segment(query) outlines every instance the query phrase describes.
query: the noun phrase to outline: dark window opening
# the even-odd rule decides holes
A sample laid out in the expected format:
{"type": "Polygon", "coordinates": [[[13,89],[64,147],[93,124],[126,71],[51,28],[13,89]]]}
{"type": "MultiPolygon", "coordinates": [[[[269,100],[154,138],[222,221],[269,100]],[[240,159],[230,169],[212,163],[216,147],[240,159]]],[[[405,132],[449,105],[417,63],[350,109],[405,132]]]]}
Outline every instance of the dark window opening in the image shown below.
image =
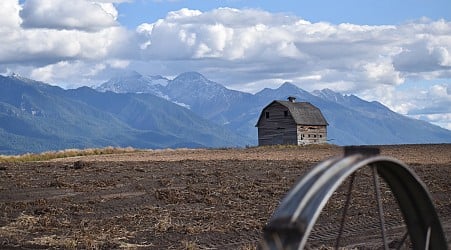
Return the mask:
{"type": "Polygon", "coordinates": [[[269,117],[269,112],[265,112],[265,118],[268,119],[269,117]]]}
{"type": "Polygon", "coordinates": [[[315,134],[314,137],[315,138],[318,136],[315,134]]]}
{"type": "Polygon", "coordinates": [[[322,135],[319,135],[320,138],[322,138],[322,135]]]}
{"type": "Polygon", "coordinates": [[[309,133],[308,137],[310,138],[311,135],[309,133]]]}
{"type": "Polygon", "coordinates": [[[284,111],[284,117],[287,117],[288,115],[288,111],[284,111]]]}

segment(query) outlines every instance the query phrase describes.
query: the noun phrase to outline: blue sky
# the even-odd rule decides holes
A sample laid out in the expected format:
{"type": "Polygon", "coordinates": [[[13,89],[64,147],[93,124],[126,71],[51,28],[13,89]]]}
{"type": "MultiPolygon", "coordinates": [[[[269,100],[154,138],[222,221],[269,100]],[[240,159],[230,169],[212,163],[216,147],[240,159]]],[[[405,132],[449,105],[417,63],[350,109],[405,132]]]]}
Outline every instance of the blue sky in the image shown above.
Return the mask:
{"type": "Polygon", "coordinates": [[[293,0],[267,1],[245,0],[64,0],[1,0],[0,5],[0,74],[5,75],[15,73],[65,88],[99,85],[113,76],[133,70],[145,75],[162,75],[170,79],[185,71],[198,71],[208,78],[229,88],[254,93],[264,88],[276,88],[287,80],[308,91],[326,88],[345,94],[354,94],[369,101],[377,100],[395,111],[411,117],[425,120],[451,130],[451,0],[385,0],[297,1],[293,0]]]}
{"type": "Polygon", "coordinates": [[[424,0],[345,0],[338,1],[330,0],[301,1],[291,0],[272,1],[272,0],[261,1],[255,0],[207,0],[151,1],[136,0],[132,2],[125,2],[118,5],[118,9],[120,13],[119,20],[122,24],[130,28],[133,28],[144,22],[153,22],[166,16],[168,12],[184,8],[190,8],[205,11],[220,7],[245,8],[255,8],[275,12],[292,14],[313,22],[325,21],[337,24],[348,22],[348,23],[374,25],[389,24],[398,24],[410,20],[414,20],[424,17],[435,19],[445,18],[450,21],[451,13],[451,1],[447,0],[434,0],[430,1],[424,0]]]}

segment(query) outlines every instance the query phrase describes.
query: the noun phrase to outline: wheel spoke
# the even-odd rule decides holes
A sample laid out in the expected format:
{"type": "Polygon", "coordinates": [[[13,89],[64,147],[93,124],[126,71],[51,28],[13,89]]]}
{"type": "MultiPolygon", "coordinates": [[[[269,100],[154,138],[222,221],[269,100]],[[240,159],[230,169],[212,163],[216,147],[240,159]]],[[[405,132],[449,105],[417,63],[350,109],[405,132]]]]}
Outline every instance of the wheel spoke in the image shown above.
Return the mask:
{"type": "Polygon", "coordinates": [[[372,166],[373,180],[375,188],[376,197],[377,201],[379,216],[382,237],[383,239],[384,249],[388,250],[388,246],[386,236],[385,223],[383,210],[381,196],[380,189],[380,185],[377,172],[377,168],[374,166],[372,166]]]}
{"type": "Polygon", "coordinates": [[[428,227],[426,238],[425,250],[429,249],[430,238],[431,232],[431,227],[428,227]]]}
{"type": "Polygon", "coordinates": [[[351,176],[350,182],[348,188],[345,205],[343,210],[343,214],[341,219],[339,232],[338,235],[335,246],[335,250],[339,248],[341,238],[343,231],[346,218],[347,210],[348,210],[351,198],[352,188],[353,190],[353,185],[355,177],[355,171],[351,176]]]}
{"type": "Polygon", "coordinates": [[[406,232],[399,243],[396,249],[398,250],[401,249],[401,248],[406,240],[408,235],[408,231],[406,231],[406,232]]]}

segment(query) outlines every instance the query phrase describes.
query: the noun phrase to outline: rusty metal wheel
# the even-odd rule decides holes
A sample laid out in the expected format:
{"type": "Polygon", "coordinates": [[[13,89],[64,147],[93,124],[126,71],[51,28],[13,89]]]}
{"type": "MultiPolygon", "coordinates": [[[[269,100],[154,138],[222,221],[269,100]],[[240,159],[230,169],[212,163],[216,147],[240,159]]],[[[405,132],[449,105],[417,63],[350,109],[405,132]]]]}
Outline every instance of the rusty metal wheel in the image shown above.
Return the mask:
{"type": "Polygon", "coordinates": [[[379,241],[377,248],[387,249],[392,248],[399,249],[403,248],[416,249],[447,249],[447,243],[438,217],[426,187],[416,175],[404,163],[392,158],[379,155],[379,150],[374,148],[346,147],[344,156],[326,160],[315,167],[298,182],[288,193],[270,219],[264,231],[264,239],[260,245],[260,249],[302,249],[309,248],[309,241],[316,239],[312,235],[315,224],[320,223],[318,219],[324,208],[334,193],[341,188],[345,194],[340,206],[341,214],[333,219],[338,222],[338,226],[332,226],[325,224],[316,231],[328,232],[322,236],[317,236],[316,240],[328,243],[317,247],[328,249],[337,249],[351,246],[348,244],[344,246],[345,233],[349,239],[353,237],[352,232],[359,233],[366,233],[370,231],[378,235],[379,241]],[[370,203],[374,204],[373,210],[374,220],[369,217],[363,217],[363,221],[359,223],[348,219],[353,201],[352,194],[356,187],[355,182],[361,172],[366,171],[367,180],[365,184],[370,203]],[[386,221],[387,214],[394,214],[390,211],[384,211],[384,193],[391,193],[402,223],[401,229],[404,233],[391,235],[390,227],[399,226],[386,221]]]}

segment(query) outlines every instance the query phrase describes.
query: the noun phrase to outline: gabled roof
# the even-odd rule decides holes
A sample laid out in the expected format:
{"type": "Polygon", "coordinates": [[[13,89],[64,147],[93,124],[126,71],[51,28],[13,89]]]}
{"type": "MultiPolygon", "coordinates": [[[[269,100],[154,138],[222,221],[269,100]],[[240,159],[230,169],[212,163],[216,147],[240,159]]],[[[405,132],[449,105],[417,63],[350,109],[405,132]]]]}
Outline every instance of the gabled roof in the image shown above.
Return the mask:
{"type": "Polygon", "coordinates": [[[328,124],[326,120],[320,110],[320,109],[308,102],[297,102],[283,101],[275,100],[268,105],[263,109],[258,121],[256,125],[258,127],[259,123],[264,111],[273,104],[277,103],[286,107],[287,107],[296,124],[301,125],[312,125],[327,126],[328,124]]]}

